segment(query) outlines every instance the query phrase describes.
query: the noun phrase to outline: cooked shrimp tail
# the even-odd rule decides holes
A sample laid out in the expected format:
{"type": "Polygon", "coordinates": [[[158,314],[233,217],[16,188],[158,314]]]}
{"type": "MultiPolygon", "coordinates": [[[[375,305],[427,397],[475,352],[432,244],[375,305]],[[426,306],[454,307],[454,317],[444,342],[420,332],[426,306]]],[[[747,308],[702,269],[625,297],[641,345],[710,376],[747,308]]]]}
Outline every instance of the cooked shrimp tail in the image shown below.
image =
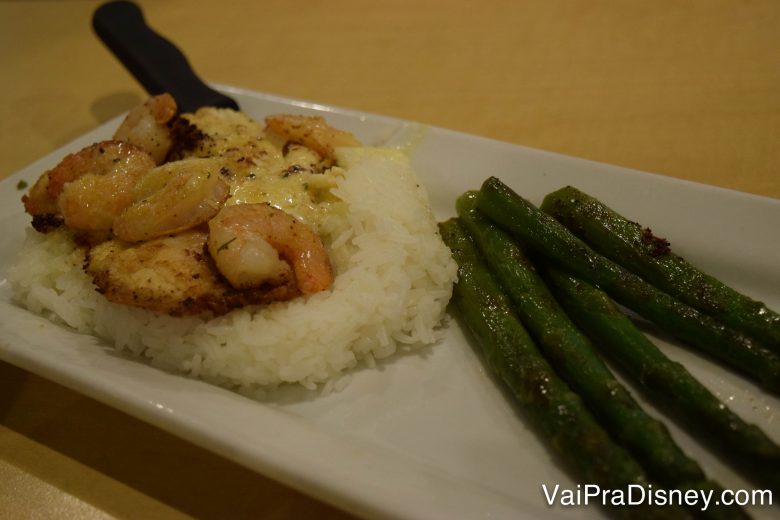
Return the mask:
{"type": "Polygon", "coordinates": [[[239,204],[226,206],[209,223],[208,249],[222,275],[235,287],[242,288],[273,282],[275,278],[283,276],[291,266],[299,290],[306,295],[327,289],[333,283],[333,274],[327,252],[318,235],[308,226],[287,213],[268,204],[239,204]]]}
{"type": "Polygon", "coordinates": [[[270,116],[265,119],[267,132],[278,135],[287,142],[299,143],[315,151],[324,159],[332,162],[335,148],[340,147],[360,146],[360,142],[351,133],[334,128],[328,125],[324,118],[315,116],[285,115],[287,114],[270,116]]]}
{"type": "Polygon", "coordinates": [[[173,142],[170,128],[168,124],[176,115],[177,107],[175,100],[170,94],[164,93],[150,98],[144,103],[132,109],[114,134],[114,139],[131,143],[147,151],[158,165],[164,162],[173,142]]]}

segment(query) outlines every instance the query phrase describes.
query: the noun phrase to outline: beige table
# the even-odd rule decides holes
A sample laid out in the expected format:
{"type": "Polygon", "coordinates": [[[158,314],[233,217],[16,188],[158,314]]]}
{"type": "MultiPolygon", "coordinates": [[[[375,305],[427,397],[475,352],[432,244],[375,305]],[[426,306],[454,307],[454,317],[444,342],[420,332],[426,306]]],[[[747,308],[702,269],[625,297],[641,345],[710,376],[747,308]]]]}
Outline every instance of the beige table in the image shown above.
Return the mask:
{"type": "MultiPolygon", "coordinates": [[[[199,73],[208,80],[414,120],[540,148],[776,198],[780,192],[780,2],[707,0],[602,1],[594,0],[485,1],[481,2],[416,0],[377,3],[344,0],[284,2],[276,0],[184,2],[141,2],[150,22],[185,50],[199,73]]],[[[56,384],[0,362],[0,518],[92,518],[108,515],[126,518],[221,517],[228,510],[235,517],[272,518],[343,518],[347,515],[56,384]]],[[[89,23],[96,1],[11,2],[0,2],[0,177],[4,177],[144,99],[144,92],[93,36],[89,23]]]]}

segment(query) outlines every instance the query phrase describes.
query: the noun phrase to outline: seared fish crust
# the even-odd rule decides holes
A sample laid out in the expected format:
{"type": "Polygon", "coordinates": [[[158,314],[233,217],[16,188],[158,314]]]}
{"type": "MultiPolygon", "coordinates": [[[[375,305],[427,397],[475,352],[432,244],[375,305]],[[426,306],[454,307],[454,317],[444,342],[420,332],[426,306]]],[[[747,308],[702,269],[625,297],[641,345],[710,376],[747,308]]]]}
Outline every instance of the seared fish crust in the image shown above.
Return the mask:
{"type": "Polygon", "coordinates": [[[137,306],[175,316],[195,315],[207,313],[217,316],[243,306],[289,300],[301,294],[293,277],[281,281],[279,285],[271,286],[267,284],[247,289],[235,289],[219,274],[205,248],[208,235],[205,230],[195,229],[137,244],[130,244],[117,240],[109,240],[90,249],[85,258],[84,270],[92,277],[98,291],[115,303],[137,306]]]}

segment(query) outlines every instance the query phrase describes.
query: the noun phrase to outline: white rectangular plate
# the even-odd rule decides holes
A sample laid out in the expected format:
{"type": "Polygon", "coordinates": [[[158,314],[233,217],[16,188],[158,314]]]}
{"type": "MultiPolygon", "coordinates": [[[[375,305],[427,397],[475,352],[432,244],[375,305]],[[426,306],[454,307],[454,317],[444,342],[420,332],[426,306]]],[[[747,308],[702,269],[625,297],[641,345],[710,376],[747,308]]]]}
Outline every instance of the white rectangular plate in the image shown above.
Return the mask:
{"type": "MultiPolygon", "coordinates": [[[[117,119],[98,128],[0,183],[0,359],[47,377],[346,510],[369,518],[492,519],[587,517],[603,514],[599,507],[549,508],[545,503],[542,484],[574,489],[576,485],[556,464],[509,397],[488,374],[455,320],[448,321],[445,341],[420,353],[392,358],[375,369],[357,369],[345,390],[318,398],[297,389],[284,390],[263,404],[186,377],[165,373],[117,355],[98,340],[62,328],[13,304],[5,277],[29,223],[21,204],[17,182],[31,182],[68,153],[112,134],[117,119]]],[[[224,87],[250,116],[259,119],[270,113],[288,112],[322,114],[335,126],[350,130],[368,145],[412,143],[412,160],[430,195],[437,218],[453,216],[455,198],[465,190],[478,188],[486,177],[494,174],[536,204],[550,191],[570,183],[596,196],[620,212],[669,238],[676,251],[720,278],[775,308],[780,308],[780,247],[776,228],[780,220],[780,201],[705,186],[521,147],[403,121],[224,87]]],[[[744,379],[673,343],[656,337],[657,343],[673,358],[683,363],[743,417],[759,425],[775,440],[780,442],[780,402],[744,379]]],[[[672,433],[709,474],[729,489],[746,489],[751,486],[671,423],[672,433]]],[[[777,510],[765,507],[752,512],[769,518],[777,510]]]]}

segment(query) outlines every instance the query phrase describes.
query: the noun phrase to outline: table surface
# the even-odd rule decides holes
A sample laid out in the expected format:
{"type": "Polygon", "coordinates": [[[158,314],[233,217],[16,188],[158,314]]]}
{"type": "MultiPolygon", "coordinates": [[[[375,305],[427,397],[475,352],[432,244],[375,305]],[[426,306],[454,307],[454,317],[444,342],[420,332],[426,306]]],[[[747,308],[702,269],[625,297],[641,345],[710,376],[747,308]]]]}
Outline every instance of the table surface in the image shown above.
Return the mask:
{"type": "MultiPolygon", "coordinates": [[[[292,3],[278,0],[190,2],[173,0],[141,3],[149,23],[185,50],[199,75],[208,80],[291,97],[383,114],[660,174],[780,199],[780,1],[658,0],[651,2],[582,0],[492,1],[481,2],[418,0],[372,3],[349,0],[292,3]]],[[[216,518],[231,510],[233,517],[349,519],[349,515],[43,378],[0,361],[0,517],[120,518],[216,518]]],[[[89,18],[99,2],[85,1],[0,1],[0,179],[144,100],[145,93],[92,34],[89,18]]]]}

